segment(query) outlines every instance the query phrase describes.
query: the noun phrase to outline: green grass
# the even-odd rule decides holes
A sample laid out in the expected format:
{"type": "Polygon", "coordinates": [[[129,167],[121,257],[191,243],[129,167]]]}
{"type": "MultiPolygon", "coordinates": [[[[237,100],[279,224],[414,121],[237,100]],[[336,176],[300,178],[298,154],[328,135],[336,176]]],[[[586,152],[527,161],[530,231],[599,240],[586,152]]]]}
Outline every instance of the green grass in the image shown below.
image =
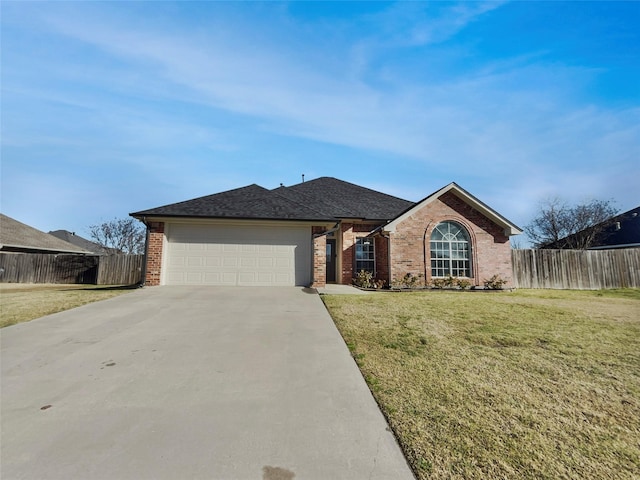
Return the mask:
{"type": "Polygon", "coordinates": [[[132,287],[81,285],[26,284],[0,284],[0,328],[32,320],[43,316],[77,307],[86,304],[114,297],[130,291],[132,287]]]}
{"type": "Polygon", "coordinates": [[[640,477],[640,290],[583,292],[567,291],[522,290],[511,293],[433,292],[413,293],[382,293],[364,296],[335,295],[322,297],[403,448],[418,478],[630,479],[640,477]]]}

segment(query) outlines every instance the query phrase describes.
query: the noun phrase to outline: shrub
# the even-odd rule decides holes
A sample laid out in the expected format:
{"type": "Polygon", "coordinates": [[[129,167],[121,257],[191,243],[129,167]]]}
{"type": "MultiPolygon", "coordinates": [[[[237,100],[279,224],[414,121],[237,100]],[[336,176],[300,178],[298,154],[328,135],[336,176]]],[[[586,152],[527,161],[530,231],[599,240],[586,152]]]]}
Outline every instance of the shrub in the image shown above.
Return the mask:
{"type": "Polygon", "coordinates": [[[372,288],[379,289],[385,287],[385,281],[378,279],[374,279],[372,272],[361,270],[353,279],[353,284],[361,288],[372,288]]]}
{"type": "Polygon", "coordinates": [[[436,289],[440,289],[449,288],[447,289],[459,288],[463,290],[468,289],[471,285],[471,281],[465,278],[458,278],[450,275],[443,278],[436,278],[432,279],[431,286],[436,289]]]}
{"type": "Polygon", "coordinates": [[[402,278],[394,282],[394,287],[405,288],[415,288],[423,284],[422,280],[423,274],[414,275],[410,273],[406,273],[402,278]]]}
{"type": "Polygon", "coordinates": [[[503,287],[507,282],[507,280],[501,278],[499,275],[495,274],[490,278],[483,281],[485,288],[492,290],[499,290],[503,288],[503,287]]]}

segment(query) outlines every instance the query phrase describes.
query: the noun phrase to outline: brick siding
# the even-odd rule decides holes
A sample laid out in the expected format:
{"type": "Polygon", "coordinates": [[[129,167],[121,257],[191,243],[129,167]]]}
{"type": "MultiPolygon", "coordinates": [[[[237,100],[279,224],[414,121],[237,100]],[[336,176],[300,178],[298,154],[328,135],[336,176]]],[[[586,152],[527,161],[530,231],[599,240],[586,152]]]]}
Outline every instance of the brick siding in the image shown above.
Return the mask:
{"type": "MultiPolygon", "coordinates": [[[[342,222],[340,232],[342,236],[341,254],[342,258],[340,275],[337,276],[341,284],[351,284],[355,274],[354,270],[355,264],[355,245],[357,237],[365,237],[379,225],[373,224],[343,223],[342,222]]],[[[376,278],[379,278],[379,272],[380,267],[388,275],[387,267],[388,257],[384,251],[384,247],[378,245],[380,243],[377,239],[375,244],[376,260],[376,278]],[[381,248],[383,255],[378,255],[378,248],[381,248]]]]}
{"type": "MultiPolygon", "coordinates": [[[[326,283],[326,235],[321,235],[313,238],[313,272],[312,287],[324,287],[326,283]]],[[[312,235],[321,234],[327,230],[323,227],[312,227],[312,235]]]]}
{"type": "Polygon", "coordinates": [[[472,281],[474,285],[481,285],[484,280],[496,274],[510,282],[512,281],[511,250],[508,237],[504,233],[503,229],[452,193],[447,192],[397,225],[396,233],[391,233],[391,282],[400,279],[407,273],[426,276],[427,283],[431,280],[430,251],[429,239],[433,230],[438,223],[449,220],[457,222],[466,228],[470,236],[472,257],[472,281]]]}
{"type": "Polygon", "coordinates": [[[160,285],[161,275],[162,261],[164,238],[164,222],[149,222],[148,229],[149,233],[147,253],[146,274],[145,285],[150,286],[156,286],[160,285]]]}

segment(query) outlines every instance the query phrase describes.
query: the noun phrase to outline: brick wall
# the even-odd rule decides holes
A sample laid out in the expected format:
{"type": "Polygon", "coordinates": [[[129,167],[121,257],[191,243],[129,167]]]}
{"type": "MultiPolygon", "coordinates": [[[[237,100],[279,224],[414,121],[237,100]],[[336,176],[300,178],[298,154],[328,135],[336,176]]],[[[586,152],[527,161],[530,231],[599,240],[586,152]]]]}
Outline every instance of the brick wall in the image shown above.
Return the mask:
{"type": "Polygon", "coordinates": [[[375,239],[375,248],[376,266],[375,279],[384,280],[388,285],[390,280],[389,269],[389,257],[388,253],[389,239],[378,235],[375,239]]]}
{"type": "Polygon", "coordinates": [[[457,222],[465,227],[469,234],[472,246],[472,281],[474,285],[481,285],[483,280],[497,274],[512,283],[511,251],[509,237],[505,235],[503,229],[452,193],[447,192],[399,224],[395,233],[391,233],[391,281],[397,280],[408,273],[415,275],[426,275],[426,281],[431,280],[429,239],[434,228],[438,223],[448,220],[457,222]]]}
{"type": "MultiPolygon", "coordinates": [[[[315,237],[313,241],[313,274],[312,287],[324,287],[326,283],[326,235],[320,235],[322,236],[315,237]]],[[[327,230],[323,227],[312,227],[312,234],[319,234],[327,230]]]]}
{"type": "MultiPolygon", "coordinates": [[[[339,283],[346,284],[351,284],[354,276],[354,271],[355,263],[354,259],[355,253],[355,242],[358,237],[365,237],[379,225],[373,224],[342,223],[340,231],[342,241],[341,248],[341,271],[338,277],[339,283]]],[[[379,242],[377,239],[375,244],[376,254],[376,269],[379,269],[384,264],[383,270],[387,270],[386,265],[388,263],[386,251],[382,249],[382,254],[378,255],[379,242]]],[[[376,272],[378,278],[383,278],[378,276],[378,272],[376,272]]],[[[381,245],[380,248],[385,249],[381,245]]],[[[386,274],[388,278],[388,272],[386,274]]]]}
{"type": "Polygon", "coordinates": [[[164,235],[164,222],[149,222],[148,226],[149,234],[147,256],[145,285],[150,286],[155,286],[160,285],[162,262],[164,235]]]}

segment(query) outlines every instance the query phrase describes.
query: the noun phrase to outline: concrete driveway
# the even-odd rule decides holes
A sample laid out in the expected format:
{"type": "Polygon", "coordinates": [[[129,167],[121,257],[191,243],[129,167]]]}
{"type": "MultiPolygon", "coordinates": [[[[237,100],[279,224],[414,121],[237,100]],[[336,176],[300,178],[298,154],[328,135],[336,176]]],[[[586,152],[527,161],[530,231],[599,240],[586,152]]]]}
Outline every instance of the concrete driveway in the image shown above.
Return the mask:
{"type": "Polygon", "coordinates": [[[256,479],[271,480],[310,479],[414,479],[395,440],[318,295],[294,288],[152,287],[1,330],[1,479],[256,479]]]}

